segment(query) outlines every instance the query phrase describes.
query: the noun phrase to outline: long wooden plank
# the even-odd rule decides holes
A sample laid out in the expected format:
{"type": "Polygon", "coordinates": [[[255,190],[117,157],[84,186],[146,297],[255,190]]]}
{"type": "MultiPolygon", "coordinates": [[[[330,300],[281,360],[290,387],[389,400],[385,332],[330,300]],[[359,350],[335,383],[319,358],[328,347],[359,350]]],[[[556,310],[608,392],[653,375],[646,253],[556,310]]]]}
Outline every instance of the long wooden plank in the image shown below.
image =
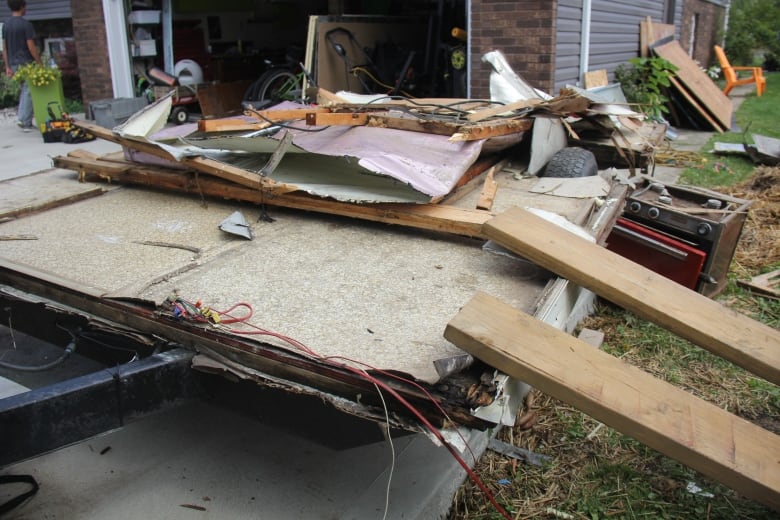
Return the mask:
{"type": "Polygon", "coordinates": [[[472,237],[481,237],[482,225],[493,216],[492,212],[467,209],[435,204],[405,204],[401,203],[355,204],[319,198],[299,193],[286,193],[274,195],[205,176],[195,177],[190,173],[181,171],[130,165],[129,167],[88,158],[58,156],[53,161],[57,167],[79,170],[87,180],[136,184],[186,193],[237,200],[253,203],[297,209],[442,232],[472,237]]]}
{"type": "Polygon", "coordinates": [[[202,119],[197,122],[198,130],[202,132],[219,132],[242,131],[251,131],[264,129],[269,127],[272,123],[265,121],[249,121],[245,119],[228,118],[226,119],[202,119]]]}
{"type": "Polygon", "coordinates": [[[453,142],[470,141],[484,139],[525,132],[531,128],[533,124],[532,118],[517,118],[501,121],[470,125],[460,127],[457,132],[450,137],[449,141],[453,142]]]}
{"type": "Polygon", "coordinates": [[[488,108],[479,110],[468,115],[466,119],[471,122],[475,123],[502,114],[513,112],[520,109],[530,107],[540,103],[542,99],[531,99],[527,100],[522,100],[502,105],[498,105],[488,108]]]}
{"type": "Polygon", "coordinates": [[[358,126],[367,125],[369,114],[365,112],[337,113],[312,112],[305,115],[306,124],[315,126],[324,125],[358,126]]]}
{"type": "Polygon", "coordinates": [[[513,208],[488,221],[484,227],[484,235],[516,253],[561,276],[589,289],[613,303],[620,305],[694,343],[776,384],[780,384],[780,332],[732,310],[604,248],[580,238],[521,208],[513,208]]]}
{"type": "Polygon", "coordinates": [[[731,128],[732,102],[718,87],[681,47],[677,41],[672,41],[663,45],[652,47],[655,54],[671,62],[680,69],[675,74],[685,86],[712,114],[716,120],[726,128],[731,128]]]}
{"type": "Polygon", "coordinates": [[[600,421],[681,462],[755,500],[780,511],[780,437],[603,352],[484,293],[478,293],[448,324],[444,334],[447,339],[486,363],[559,399],[569,403],[600,421]]]}

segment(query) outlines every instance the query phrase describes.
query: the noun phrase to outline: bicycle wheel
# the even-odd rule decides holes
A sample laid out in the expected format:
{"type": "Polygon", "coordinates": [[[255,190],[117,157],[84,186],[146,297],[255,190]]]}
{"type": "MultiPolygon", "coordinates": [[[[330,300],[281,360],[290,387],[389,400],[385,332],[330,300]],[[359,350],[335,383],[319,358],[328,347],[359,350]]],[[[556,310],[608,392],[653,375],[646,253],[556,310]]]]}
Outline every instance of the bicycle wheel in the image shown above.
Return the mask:
{"type": "Polygon", "coordinates": [[[287,69],[277,69],[266,72],[265,78],[257,92],[257,100],[262,102],[269,101],[274,103],[286,100],[291,101],[300,100],[302,91],[302,77],[287,69]]]}

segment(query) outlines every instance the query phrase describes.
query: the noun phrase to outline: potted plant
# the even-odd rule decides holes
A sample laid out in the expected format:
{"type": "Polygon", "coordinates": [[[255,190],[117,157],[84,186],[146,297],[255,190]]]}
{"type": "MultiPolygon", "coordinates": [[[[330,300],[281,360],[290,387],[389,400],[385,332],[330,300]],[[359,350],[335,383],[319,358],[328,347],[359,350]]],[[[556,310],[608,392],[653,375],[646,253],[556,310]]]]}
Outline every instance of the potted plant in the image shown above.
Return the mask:
{"type": "Polygon", "coordinates": [[[61,111],[64,106],[64,97],[61,71],[57,68],[32,62],[18,68],[13,77],[15,81],[27,83],[32,99],[34,116],[36,123],[42,132],[45,128],[45,124],[48,118],[48,109],[49,103],[57,102],[61,111]]]}

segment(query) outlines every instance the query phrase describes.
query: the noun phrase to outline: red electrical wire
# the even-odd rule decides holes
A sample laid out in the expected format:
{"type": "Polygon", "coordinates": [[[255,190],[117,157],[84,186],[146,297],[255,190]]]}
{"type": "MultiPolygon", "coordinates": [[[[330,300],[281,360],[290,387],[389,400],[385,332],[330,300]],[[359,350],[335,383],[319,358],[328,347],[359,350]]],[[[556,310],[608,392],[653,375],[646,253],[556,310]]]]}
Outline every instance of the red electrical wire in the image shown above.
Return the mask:
{"type": "MultiPolygon", "coordinates": [[[[249,331],[228,328],[229,332],[242,335],[265,335],[277,338],[287,343],[313,357],[333,366],[347,370],[384,390],[392,396],[416,417],[437,439],[446,448],[488,499],[498,512],[507,520],[512,520],[508,513],[496,500],[493,494],[470,467],[451,444],[447,442],[442,434],[415,406],[410,403],[392,387],[371,375],[364,369],[357,368],[345,362],[361,365],[382,374],[399,380],[416,387],[426,395],[445,418],[449,419],[445,411],[427,390],[415,382],[349,358],[338,356],[324,357],[297,340],[279,333],[267,330],[246,321],[253,315],[253,309],[251,305],[242,301],[224,311],[216,311],[220,316],[220,323],[225,324],[241,323],[254,329],[249,331]],[[232,310],[244,306],[248,311],[247,316],[234,317],[229,314],[232,310]],[[335,363],[333,359],[341,359],[346,363],[335,363]]],[[[476,463],[476,458],[466,440],[462,437],[476,463]]],[[[195,316],[196,321],[208,321],[204,318],[195,316]]]]}

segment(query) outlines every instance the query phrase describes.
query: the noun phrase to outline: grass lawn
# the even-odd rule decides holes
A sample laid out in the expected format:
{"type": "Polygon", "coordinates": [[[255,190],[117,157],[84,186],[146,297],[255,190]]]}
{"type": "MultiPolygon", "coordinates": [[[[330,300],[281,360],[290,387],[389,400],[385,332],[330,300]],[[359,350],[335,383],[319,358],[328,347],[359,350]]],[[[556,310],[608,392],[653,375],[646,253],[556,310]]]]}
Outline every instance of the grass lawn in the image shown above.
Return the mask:
{"type": "MultiPolygon", "coordinates": [[[[604,518],[649,519],[777,519],[779,513],[739,496],[731,490],[587,416],[576,409],[534,390],[528,411],[536,414],[536,424],[529,428],[503,428],[497,438],[554,458],[546,468],[523,464],[488,451],[476,466],[478,474],[513,518],[600,519],[604,518]]],[[[752,294],[736,284],[736,279],[743,279],[780,268],[780,167],[756,167],[745,157],[711,155],[712,142],[749,143],[752,133],[780,139],[780,74],[768,74],[766,94],[759,98],[753,93],[745,99],[734,116],[738,131],[714,135],[700,152],[702,160],[685,170],[678,183],[705,187],[754,201],[730,269],[728,288],[717,298],[721,303],[776,328],[780,328],[780,302],[752,294]]],[[[582,326],[606,332],[604,350],[665,380],[773,432],[780,433],[780,388],[622,309],[603,303],[594,315],[586,319],[582,326]]],[[[503,518],[469,480],[458,491],[450,520],[503,518]]]]}

